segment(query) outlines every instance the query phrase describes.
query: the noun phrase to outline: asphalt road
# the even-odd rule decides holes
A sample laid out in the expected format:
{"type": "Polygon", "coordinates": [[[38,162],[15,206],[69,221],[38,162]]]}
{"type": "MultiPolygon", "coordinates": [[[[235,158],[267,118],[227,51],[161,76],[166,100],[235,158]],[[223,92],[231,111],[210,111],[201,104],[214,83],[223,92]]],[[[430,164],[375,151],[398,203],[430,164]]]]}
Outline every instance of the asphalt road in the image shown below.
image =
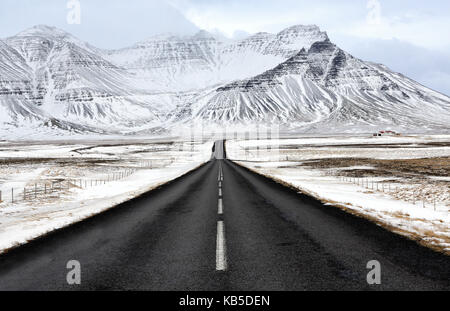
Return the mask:
{"type": "Polygon", "coordinates": [[[198,169],[162,187],[104,213],[28,244],[0,257],[0,290],[280,290],[450,290],[450,258],[427,249],[413,242],[389,232],[368,221],[353,216],[284,187],[270,180],[255,174],[227,160],[222,160],[224,156],[223,144],[216,142],[212,160],[198,169]],[[67,263],[71,259],[81,263],[81,285],[67,285],[67,263]],[[381,266],[381,285],[368,285],[366,279],[368,273],[367,262],[377,260],[381,266]]]}

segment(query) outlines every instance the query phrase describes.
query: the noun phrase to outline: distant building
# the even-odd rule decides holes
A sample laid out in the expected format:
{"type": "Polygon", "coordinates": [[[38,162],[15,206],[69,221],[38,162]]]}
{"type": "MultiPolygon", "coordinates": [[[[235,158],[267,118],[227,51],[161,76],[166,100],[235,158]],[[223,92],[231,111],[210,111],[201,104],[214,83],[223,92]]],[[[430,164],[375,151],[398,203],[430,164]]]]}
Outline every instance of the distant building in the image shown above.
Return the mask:
{"type": "Polygon", "coordinates": [[[374,137],[389,136],[401,136],[401,134],[394,131],[388,130],[382,130],[377,133],[374,133],[373,135],[374,137]]]}

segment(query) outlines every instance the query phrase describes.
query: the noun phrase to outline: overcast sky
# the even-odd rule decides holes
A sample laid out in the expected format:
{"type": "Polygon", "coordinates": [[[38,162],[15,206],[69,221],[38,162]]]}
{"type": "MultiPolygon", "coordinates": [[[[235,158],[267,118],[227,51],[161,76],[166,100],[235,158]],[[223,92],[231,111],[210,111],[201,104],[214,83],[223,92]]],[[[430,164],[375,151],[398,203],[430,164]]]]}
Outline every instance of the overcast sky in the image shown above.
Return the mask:
{"type": "Polygon", "coordinates": [[[118,48],[127,46],[156,34],[169,32],[183,34],[190,34],[202,29],[232,37],[239,38],[248,33],[263,31],[275,33],[293,24],[316,24],[329,33],[330,38],[342,48],[362,59],[380,62],[434,89],[450,95],[450,1],[446,0],[293,0],[38,0],[0,0],[0,38],[11,36],[36,24],[45,24],[61,28],[94,45],[103,48],[118,48]],[[66,5],[72,1],[79,1],[81,9],[81,24],[68,24],[67,16],[70,11],[66,5]]]}

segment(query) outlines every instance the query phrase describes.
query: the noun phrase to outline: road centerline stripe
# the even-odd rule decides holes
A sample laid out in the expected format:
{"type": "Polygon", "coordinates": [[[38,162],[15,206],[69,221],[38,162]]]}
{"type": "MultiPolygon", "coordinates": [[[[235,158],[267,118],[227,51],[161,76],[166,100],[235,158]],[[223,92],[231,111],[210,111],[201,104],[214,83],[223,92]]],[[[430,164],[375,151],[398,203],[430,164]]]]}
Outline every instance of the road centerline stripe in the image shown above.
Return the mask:
{"type": "Polygon", "coordinates": [[[219,271],[225,271],[227,268],[226,247],[225,234],[224,224],[223,221],[218,221],[217,226],[217,235],[216,256],[216,270],[219,271]]]}
{"type": "Polygon", "coordinates": [[[219,197],[218,204],[218,214],[221,215],[223,214],[223,200],[220,198],[219,197]]]}

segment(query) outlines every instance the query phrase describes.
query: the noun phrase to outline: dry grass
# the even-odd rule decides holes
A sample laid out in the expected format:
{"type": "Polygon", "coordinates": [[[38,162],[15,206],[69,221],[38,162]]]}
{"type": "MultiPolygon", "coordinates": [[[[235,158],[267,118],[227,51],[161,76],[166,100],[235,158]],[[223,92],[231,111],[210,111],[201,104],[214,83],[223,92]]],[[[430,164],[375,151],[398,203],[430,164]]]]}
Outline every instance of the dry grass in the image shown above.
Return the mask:
{"type": "Polygon", "coordinates": [[[332,158],[306,161],[301,165],[319,169],[325,169],[342,168],[342,172],[343,176],[360,177],[387,176],[395,177],[410,178],[429,176],[450,176],[450,157],[440,157],[436,158],[410,159],[385,160],[358,158],[332,158]],[[375,167],[372,169],[350,169],[355,166],[366,166],[375,167]],[[347,170],[344,168],[350,168],[347,170]]]}

